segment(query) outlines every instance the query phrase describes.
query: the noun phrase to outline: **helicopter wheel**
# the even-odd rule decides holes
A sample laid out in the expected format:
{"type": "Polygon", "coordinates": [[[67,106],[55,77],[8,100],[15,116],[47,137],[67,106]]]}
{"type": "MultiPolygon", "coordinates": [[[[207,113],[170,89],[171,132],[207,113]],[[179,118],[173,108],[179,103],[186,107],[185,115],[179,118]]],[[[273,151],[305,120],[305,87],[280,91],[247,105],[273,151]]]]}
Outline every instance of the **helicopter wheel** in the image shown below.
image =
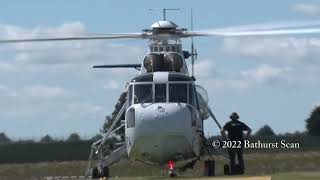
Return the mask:
{"type": "Polygon", "coordinates": [[[173,171],[175,170],[169,170],[169,177],[172,178],[177,176],[175,172],[173,171]]]}
{"type": "Polygon", "coordinates": [[[92,179],[96,179],[105,177],[108,178],[109,176],[109,169],[106,165],[106,167],[103,167],[101,171],[99,171],[98,167],[94,167],[92,170],[92,179]]]}
{"type": "Polygon", "coordinates": [[[102,168],[102,174],[101,172],[102,176],[103,177],[107,177],[105,178],[109,177],[109,168],[107,166],[102,168]]]}
{"type": "Polygon", "coordinates": [[[205,161],[204,164],[204,176],[215,176],[215,161],[213,160],[207,160],[209,161],[205,161]]]}
{"type": "Polygon", "coordinates": [[[100,178],[99,172],[97,167],[93,167],[92,172],[92,179],[96,179],[100,178]]]}
{"type": "Polygon", "coordinates": [[[231,175],[230,168],[228,164],[225,164],[224,167],[224,175],[231,175]]]}

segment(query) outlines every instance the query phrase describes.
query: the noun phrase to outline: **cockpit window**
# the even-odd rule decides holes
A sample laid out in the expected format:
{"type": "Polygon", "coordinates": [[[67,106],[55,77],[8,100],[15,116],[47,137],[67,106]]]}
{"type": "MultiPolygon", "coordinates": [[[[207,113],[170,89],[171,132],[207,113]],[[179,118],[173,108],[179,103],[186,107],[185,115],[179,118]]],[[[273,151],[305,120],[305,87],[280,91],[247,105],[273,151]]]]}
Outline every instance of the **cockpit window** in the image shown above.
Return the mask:
{"type": "Polygon", "coordinates": [[[135,104],[140,103],[148,103],[152,102],[153,93],[152,88],[152,84],[141,84],[139,85],[135,85],[134,88],[134,102],[135,104]]]}
{"type": "Polygon", "coordinates": [[[166,102],[166,84],[155,84],[155,102],[166,102]]]}
{"type": "Polygon", "coordinates": [[[170,102],[187,103],[188,101],[187,88],[187,84],[169,84],[169,102],[170,102]]]}
{"type": "Polygon", "coordinates": [[[181,52],[181,47],[179,46],[177,46],[177,52],[181,52]]]}
{"type": "Polygon", "coordinates": [[[175,103],[187,103],[195,107],[197,107],[197,103],[196,99],[195,88],[193,84],[191,83],[181,83],[181,81],[177,82],[163,83],[156,84],[158,83],[142,84],[137,83],[130,84],[128,91],[128,96],[129,104],[127,105],[131,106],[131,104],[156,103],[174,102],[175,103]]]}

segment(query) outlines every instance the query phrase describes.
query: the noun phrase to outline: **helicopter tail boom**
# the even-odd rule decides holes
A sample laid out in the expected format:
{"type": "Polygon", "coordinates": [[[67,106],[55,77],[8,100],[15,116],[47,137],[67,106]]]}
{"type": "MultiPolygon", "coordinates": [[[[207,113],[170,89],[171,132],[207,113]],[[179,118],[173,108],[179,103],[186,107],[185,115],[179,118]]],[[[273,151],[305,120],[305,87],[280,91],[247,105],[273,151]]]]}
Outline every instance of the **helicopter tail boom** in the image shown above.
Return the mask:
{"type": "Polygon", "coordinates": [[[116,64],[114,65],[94,65],[93,68],[134,68],[136,69],[141,67],[141,64],[116,64]]]}

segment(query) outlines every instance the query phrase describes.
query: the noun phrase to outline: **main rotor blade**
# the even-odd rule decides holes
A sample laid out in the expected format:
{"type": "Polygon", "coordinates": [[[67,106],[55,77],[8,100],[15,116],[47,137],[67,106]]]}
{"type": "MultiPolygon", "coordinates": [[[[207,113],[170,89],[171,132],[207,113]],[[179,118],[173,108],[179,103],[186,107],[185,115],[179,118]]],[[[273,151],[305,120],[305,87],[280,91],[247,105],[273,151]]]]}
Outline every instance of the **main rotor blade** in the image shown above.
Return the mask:
{"type": "Polygon", "coordinates": [[[231,32],[225,31],[226,32],[220,31],[212,30],[206,31],[202,31],[192,32],[188,35],[191,36],[213,36],[232,37],[251,36],[261,36],[280,35],[289,35],[308,34],[320,34],[320,28],[303,28],[301,29],[288,29],[268,30],[262,30],[242,31],[229,31],[231,32]]]}
{"type": "Polygon", "coordinates": [[[227,27],[216,29],[214,30],[227,31],[241,31],[260,30],[268,30],[285,29],[302,28],[313,27],[317,26],[318,28],[320,25],[320,21],[318,20],[314,21],[286,21],[262,23],[251,24],[234,26],[227,27]]]}
{"type": "Polygon", "coordinates": [[[315,34],[320,33],[320,21],[293,21],[291,22],[278,22],[266,23],[246,25],[235,26],[231,27],[203,30],[191,32],[185,32],[185,36],[220,36],[224,37],[243,36],[252,36],[283,35],[306,34],[315,34]]]}
{"type": "Polygon", "coordinates": [[[101,35],[83,36],[66,37],[62,37],[44,38],[33,38],[27,39],[29,38],[23,39],[12,39],[0,40],[0,43],[13,43],[32,42],[38,42],[57,41],[65,41],[84,40],[94,40],[113,39],[132,39],[130,38],[138,39],[142,39],[146,38],[146,34],[140,33],[126,33],[124,34],[113,34],[101,35]]]}

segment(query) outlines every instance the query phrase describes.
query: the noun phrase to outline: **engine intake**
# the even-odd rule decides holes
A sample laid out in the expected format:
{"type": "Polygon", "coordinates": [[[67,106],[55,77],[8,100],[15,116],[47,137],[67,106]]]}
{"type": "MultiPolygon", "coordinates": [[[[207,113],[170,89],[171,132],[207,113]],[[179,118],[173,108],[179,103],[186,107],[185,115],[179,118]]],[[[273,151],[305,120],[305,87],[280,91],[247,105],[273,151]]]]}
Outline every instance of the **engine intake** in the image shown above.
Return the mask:
{"type": "Polygon", "coordinates": [[[148,72],[167,71],[179,72],[183,65],[183,58],[177,53],[166,53],[162,54],[150,53],[144,59],[143,64],[147,71],[148,72]]]}

